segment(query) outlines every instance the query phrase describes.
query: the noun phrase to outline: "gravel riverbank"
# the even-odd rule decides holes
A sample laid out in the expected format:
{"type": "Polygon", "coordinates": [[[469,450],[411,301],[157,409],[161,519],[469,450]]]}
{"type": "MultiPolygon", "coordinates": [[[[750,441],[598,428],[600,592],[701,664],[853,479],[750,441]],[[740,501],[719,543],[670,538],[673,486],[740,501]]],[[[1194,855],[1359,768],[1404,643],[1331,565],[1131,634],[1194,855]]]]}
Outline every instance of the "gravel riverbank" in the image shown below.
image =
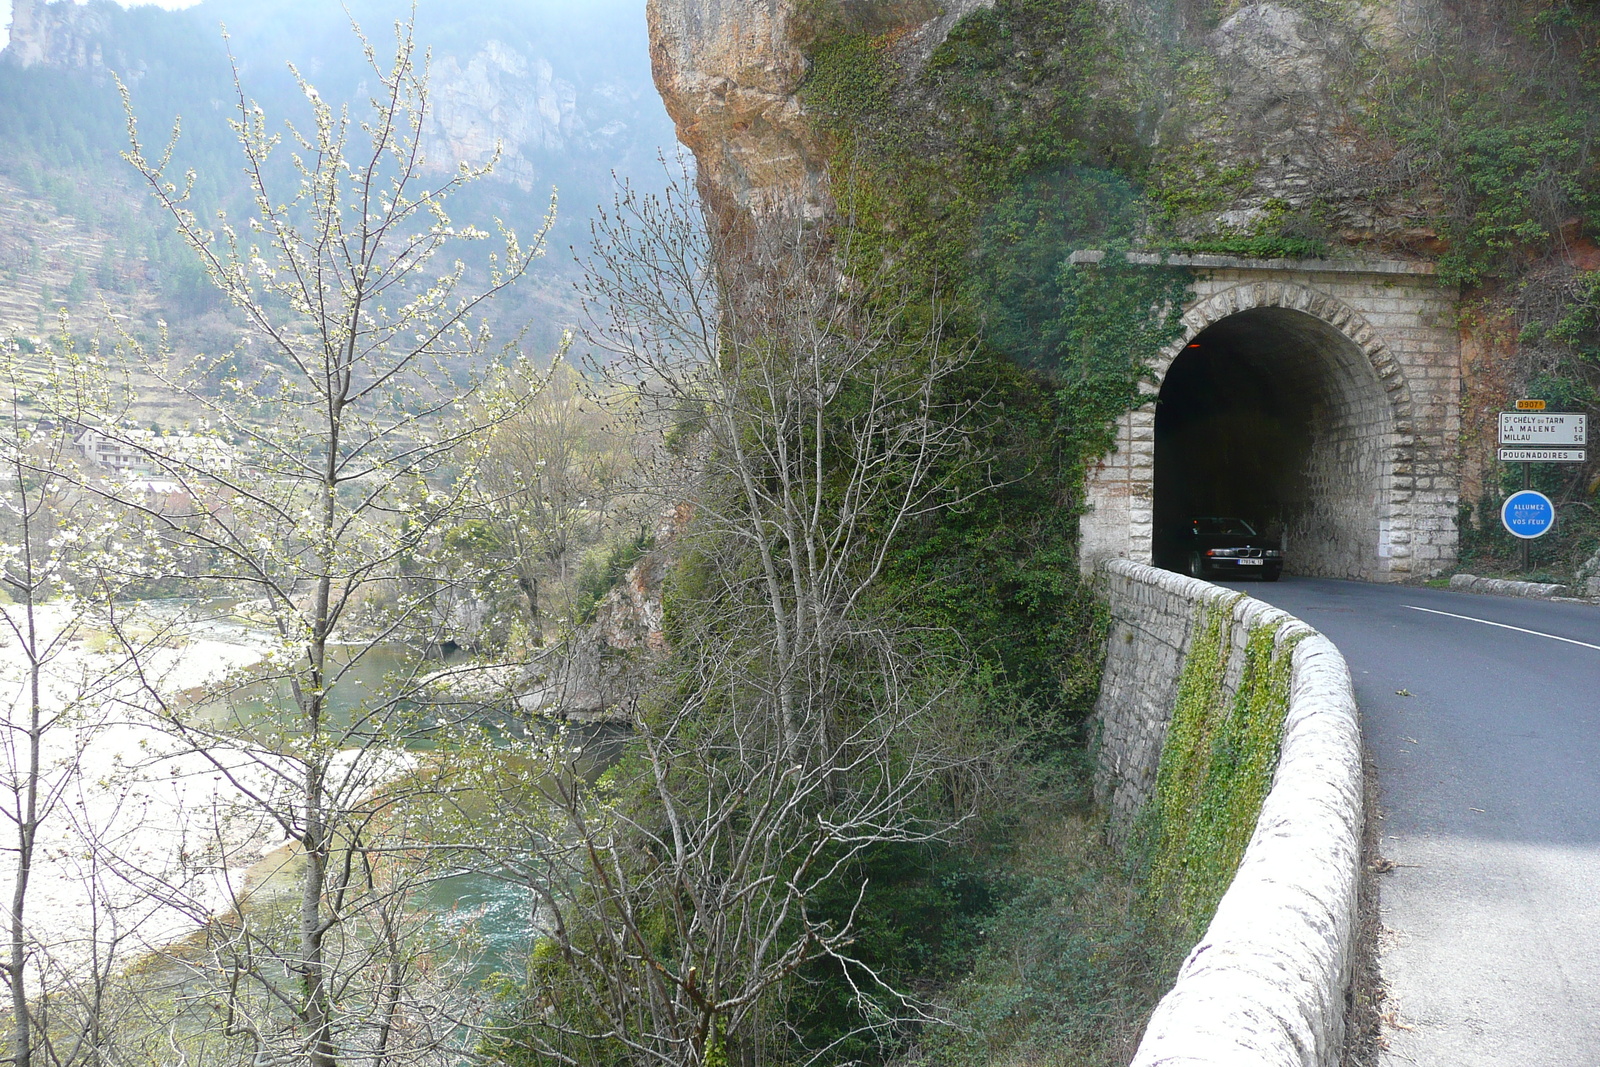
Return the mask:
{"type": "MultiPolygon", "coordinates": [[[[81,977],[95,955],[127,961],[186,935],[209,916],[226,910],[247,869],[280,843],[282,831],[246,814],[245,791],[267,787],[265,771],[241,755],[184,753],[153,712],[146,686],[168,695],[194,690],[262,659],[266,643],[249,641],[247,631],[226,628],[226,639],[209,634],[205,626],[176,624],[142,660],[142,683],[120,669],[121,657],[103,629],[85,625],[47,665],[40,701],[52,720],[41,750],[41,786],[50,802],[41,830],[25,915],[45,972],[61,978],[81,977]]],[[[0,642],[0,708],[5,715],[0,743],[0,848],[14,849],[22,772],[27,768],[28,658],[12,632],[0,642]]],[[[53,639],[71,621],[65,606],[48,604],[35,612],[41,634],[53,639]]],[[[15,875],[9,853],[0,855],[0,911],[10,904],[15,875]]],[[[20,607],[0,608],[17,620],[20,607]]]]}

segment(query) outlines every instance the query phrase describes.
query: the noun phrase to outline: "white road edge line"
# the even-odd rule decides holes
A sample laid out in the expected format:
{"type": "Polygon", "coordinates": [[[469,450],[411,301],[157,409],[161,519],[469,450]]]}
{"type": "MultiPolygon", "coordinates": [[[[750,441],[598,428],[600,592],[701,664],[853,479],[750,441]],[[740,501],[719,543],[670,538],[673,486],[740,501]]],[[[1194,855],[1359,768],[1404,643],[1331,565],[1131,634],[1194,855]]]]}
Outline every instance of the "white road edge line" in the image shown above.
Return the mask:
{"type": "Polygon", "coordinates": [[[1533,630],[1473,617],[1411,605],[1403,605],[1409,609],[1477,623],[1488,626],[1506,629],[1600,651],[1600,645],[1533,630]]]}

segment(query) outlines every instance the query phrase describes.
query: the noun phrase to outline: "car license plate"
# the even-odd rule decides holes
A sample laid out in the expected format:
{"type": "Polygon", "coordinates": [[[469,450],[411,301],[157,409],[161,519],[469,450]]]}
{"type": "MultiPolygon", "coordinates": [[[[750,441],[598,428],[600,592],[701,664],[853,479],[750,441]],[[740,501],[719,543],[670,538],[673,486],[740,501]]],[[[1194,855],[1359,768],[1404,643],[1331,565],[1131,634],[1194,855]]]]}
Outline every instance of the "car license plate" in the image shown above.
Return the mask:
{"type": "Polygon", "coordinates": [[[1238,560],[1238,563],[1243,566],[1263,566],[1265,561],[1262,559],[1243,558],[1238,560]]]}

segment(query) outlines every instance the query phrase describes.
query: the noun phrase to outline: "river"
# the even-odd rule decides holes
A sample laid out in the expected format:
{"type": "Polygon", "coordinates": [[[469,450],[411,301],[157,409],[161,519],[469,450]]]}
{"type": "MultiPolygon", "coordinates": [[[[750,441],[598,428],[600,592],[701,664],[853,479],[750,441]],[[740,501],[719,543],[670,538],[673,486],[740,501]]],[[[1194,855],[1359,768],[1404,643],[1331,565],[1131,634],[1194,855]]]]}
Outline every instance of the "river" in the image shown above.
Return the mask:
{"type": "MultiPolygon", "coordinates": [[[[125,679],[80,701],[86,679],[111,677],[104,633],[84,632],[51,667],[45,700],[70,717],[46,737],[45,772],[63,799],[46,820],[30,898],[30,930],[59,974],[78,974],[114,927],[123,939],[119,954],[126,963],[191,935],[207,918],[231,910],[251,876],[294,851],[270,821],[249,814],[248,791],[266,787],[270,769],[246,756],[179,745],[135,685],[125,679]]],[[[170,694],[184,693],[202,718],[254,724],[268,730],[292,718],[293,706],[282,686],[260,680],[236,689],[223,700],[192,703],[207,686],[259,664],[271,644],[267,633],[188,601],[159,601],[139,606],[156,626],[182,620],[181,631],[147,656],[147,680],[170,694]]],[[[471,974],[519,970],[535,931],[533,895],[527,887],[486,874],[457,873],[425,885],[415,896],[419,909],[433,914],[450,940],[479,947],[471,974]]],[[[424,674],[460,660],[424,662],[398,646],[368,649],[330,692],[331,720],[344,725],[392,675],[424,674]]],[[[527,742],[528,730],[509,705],[482,701],[450,704],[452,715],[475,718],[499,743],[527,742]]],[[[25,677],[14,655],[0,655],[0,695],[14,725],[25,710],[25,677]]],[[[412,732],[396,768],[415,765],[435,743],[423,728],[412,732]]],[[[58,630],[70,621],[61,608],[48,606],[40,613],[48,629],[58,630]]],[[[604,735],[588,730],[585,743],[604,735]]]]}

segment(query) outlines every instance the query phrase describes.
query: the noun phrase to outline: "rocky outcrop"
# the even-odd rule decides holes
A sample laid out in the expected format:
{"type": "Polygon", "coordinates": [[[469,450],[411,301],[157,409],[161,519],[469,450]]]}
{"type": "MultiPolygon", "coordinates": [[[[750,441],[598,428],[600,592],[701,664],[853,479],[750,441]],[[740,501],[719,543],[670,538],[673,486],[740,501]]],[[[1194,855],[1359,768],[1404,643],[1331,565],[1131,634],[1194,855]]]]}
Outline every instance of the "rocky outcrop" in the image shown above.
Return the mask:
{"type": "MultiPolygon", "coordinates": [[[[1312,211],[1349,241],[1426,249],[1437,237],[1425,223],[1428,193],[1398,175],[1395,161],[1366,139],[1342,82],[1358,55],[1403,35],[1400,17],[1386,4],[1352,14],[1283,1],[1241,5],[1210,32],[1179,29],[1144,5],[1105,0],[1106,18],[1122,23],[1117,33],[1136,42],[1128,54],[1155,55],[1185,34],[1187,61],[1180,74],[1168,69],[1131,77],[1176,83],[1157,88],[1147,102],[1149,146],[1180,185],[1218,185],[1216,210],[1184,222],[1179,236],[1246,234],[1289,213],[1312,211]]],[[[961,18],[994,0],[833,0],[649,0],[654,77],[683,143],[696,154],[703,188],[720,211],[735,208],[761,215],[778,211],[814,218],[828,214],[827,147],[809,120],[798,94],[808,70],[808,51],[820,29],[863,29],[888,42],[901,69],[915,70],[961,18]]],[[[1150,93],[1151,85],[1105,86],[1107,94],[1150,93]]]]}
{"type": "Polygon", "coordinates": [[[1243,174],[1241,186],[1215,214],[1190,220],[1189,233],[1249,233],[1276,215],[1317,210],[1322,224],[1338,231],[1348,241],[1427,249],[1439,237],[1423,220],[1433,212],[1432,194],[1408,181],[1390,151],[1367,138],[1352,96],[1342,90],[1353,60],[1384,36],[1373,11],[1365,14],[1366,21],[1288,3],[1260,2],[1242,5],[1206,36],[1193,70],[1210,90],[1180,96],[1162,123],[1162,141],[1201,146],[1217,165],[1243,174]]]}
{"type": "Polygon", "coordinates": [[[638,560],[596,606],[593,619],[586,627],[530,665],[516,702],[528,714],[552,718],[630,721],[636,702],[654,668],[668,651],[664,622],[663,593],[674,539],[687,527],[692,508],[684,503],[662,515],[652,550],[638,560]]]}
{"type": "MultiPolygon", "coordinates": [[[[682,142],[695,154],[702,188],[718,210],[741,209],[758,215],[783,214],[818,219],[831,209],[826,168],[827,149],[806,115],[798,94],[808,70],[806,50],[819,28],[815,11],[820,5],[794,0],[648,0],[653,76],[682,142]]],[[[994,0],[953,0],[937,5],[923,0],[869,0],[838,4],[837,17],[878,32],[896,31],[902,61],[914,65],[926,58],[960,18],[994,0]]]]}
{"type": "Polygon", "coordinates": [[[695,155],[702,188],[721,209],[737,207],[759,214],[781,209],[815,217],[828,209],[824,155],[796,97],[808,67],[794,30],[796,4],[789,0],[650,0],[646,10],[650,24],[652,72],[680,139],[695,155]]]}
{"type": "Polygon", "coordinates": [[[13,0],[9,42],[3,54],[8,60],[23,67],[39,66],[105,70],[103,42],[110,27],[113,5],[105,0],[85,5],[73,3],[47,3],[42,0],[13,0]]]}
{"type": "Polygon", "coordinates": [[[581,128],[577,113],[577,88],[569,81],[556,77],[551,63],[543,57],[523,54],[494,39],[476,54],[464,59],[451,55],[442,56],[432,67],[432,111],[424,142],[424,153],[444,169],[462,161],[480,167],[501,152],[495,174],[529,192],[541,177],[535,157],[536,153],[564,153],[581,128]]]}
{"type": "Polygon", "coordinates": [[[1315,23],[1299,10],[1269,2],[1243,5],[1206,36],[1207,76],[1216,82],[1217,96],[1202,105],[1193,100],[1178,109],[1168,134],[1186,142],[1205,142],[1222,165],[1251,169],[1246,189],[1214,217],[1194,220],[1198,229],[1247,232],[1266,218],[1272,204],[1301,209],[1312,196],[1322,197],[1333,191],[1327,176],[1350,168],[1353,145],[1330,133],[1348,118],[1333,93],[1334,51],[1347,43],[1342,28],[1315,23]]]}
{"type": "Polygon", "coordinates": [[[516,702],[529,715],[585,721],[608,720],[631,721],[634,704],[666,647],[662,621],[661,593],[667,565],[662,553],[653,551],[637,562],[597,606],[595,618],[589,626],[530,665],[516,702]]]}

